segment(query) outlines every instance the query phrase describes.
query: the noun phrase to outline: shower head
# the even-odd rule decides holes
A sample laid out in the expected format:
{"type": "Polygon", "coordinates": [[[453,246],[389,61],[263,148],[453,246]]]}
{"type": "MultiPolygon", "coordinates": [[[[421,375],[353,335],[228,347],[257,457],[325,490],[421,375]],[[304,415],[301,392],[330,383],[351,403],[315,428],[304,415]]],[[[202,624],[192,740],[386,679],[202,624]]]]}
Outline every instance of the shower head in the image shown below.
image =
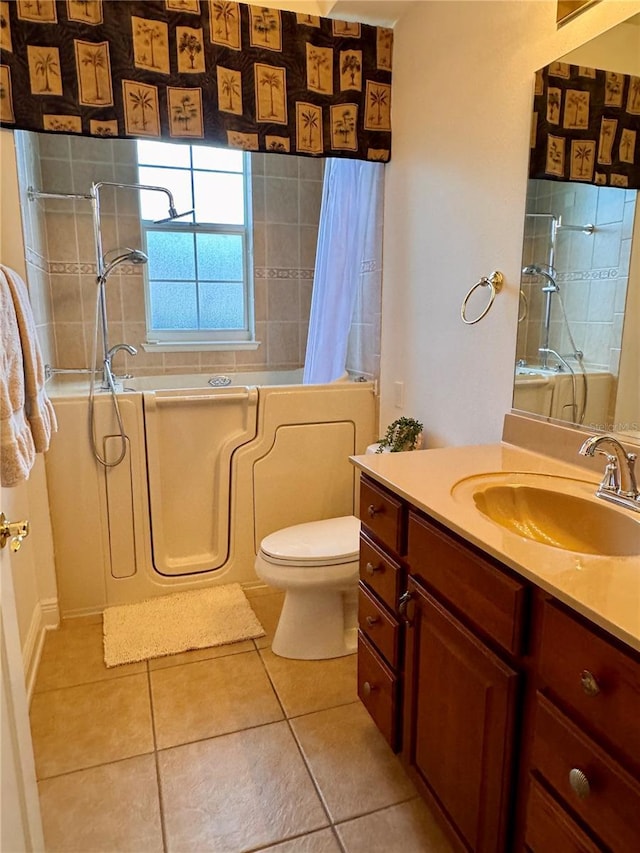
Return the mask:
{"type": "MultiPolygon", "coordinates": [[[[548,287],[553,291],[558,292],[559,287],[553,275],[542,267],[541,265],[535,264],[525,266],[522,270],[522,274],[527,276],[532,275],[536,275],[541,276],[546,279],[548,287]]],[[[542,289],[546,291],[546,288],[542,289]]]]}
{"type": "Polygon", "coordinates": [[[163,224],[185,216],[192,215],[195,211],[193,209],[179,213],[175,207],[172,204],[169,208],[169,216],[164,218],[159,219],[154,221],[154,224],[163,224]]]}
{"type": "MultiPolygon", "coordinates": [[[[148,263],[148,258],[145,253],[138,249],[132,249],[127,247],[112,260],[106,264],[99,278],[105,280],[115,267],[124,262],[129,262],[135,265],[142,265],[148,263]]],[[[103,264],[105,259],[110,252],[107,252],[103,258],[103,264]]]]}

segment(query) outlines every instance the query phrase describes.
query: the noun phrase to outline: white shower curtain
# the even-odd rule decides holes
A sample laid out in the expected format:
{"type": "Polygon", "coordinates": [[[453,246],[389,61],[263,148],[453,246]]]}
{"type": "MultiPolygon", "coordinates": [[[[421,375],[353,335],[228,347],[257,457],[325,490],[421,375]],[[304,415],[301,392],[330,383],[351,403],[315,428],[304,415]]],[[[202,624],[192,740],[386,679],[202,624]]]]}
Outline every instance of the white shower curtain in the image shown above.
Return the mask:
{"type": "Polygon", "coordinates": [[[328,159],[326,162],[309,328],[303,382],[309,384],[330,382],[340,377],[345,371],[348,338],[362,265],[364,260],[367,234],[374,230],[376,217],[380,211],[379,196],[383,188],[383,164],[350,159],[328,159]]]}

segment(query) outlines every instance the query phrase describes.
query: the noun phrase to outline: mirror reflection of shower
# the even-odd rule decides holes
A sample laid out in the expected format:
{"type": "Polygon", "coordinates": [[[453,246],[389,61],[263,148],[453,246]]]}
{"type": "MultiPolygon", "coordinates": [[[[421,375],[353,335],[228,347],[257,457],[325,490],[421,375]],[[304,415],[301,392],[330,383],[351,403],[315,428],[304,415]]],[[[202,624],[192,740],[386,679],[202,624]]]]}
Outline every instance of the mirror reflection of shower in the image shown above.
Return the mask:
{"type": "Polygon", "coordinates": [[[635,202],[624,189],[556,181],[530,180],[528,184],[521,280],[522,298],[518,329],[515,374],[514,408],[538,414],[548,418],[603,427],[612,419],[615,402],[627,284],[635,202]]]}

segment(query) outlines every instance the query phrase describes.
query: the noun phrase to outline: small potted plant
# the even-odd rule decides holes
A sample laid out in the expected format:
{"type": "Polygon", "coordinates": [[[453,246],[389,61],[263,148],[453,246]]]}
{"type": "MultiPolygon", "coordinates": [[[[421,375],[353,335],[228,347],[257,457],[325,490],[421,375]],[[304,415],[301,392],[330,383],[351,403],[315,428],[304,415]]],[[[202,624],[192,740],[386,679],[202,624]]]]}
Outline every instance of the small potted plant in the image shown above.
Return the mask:
{"type": "Polygon", "coordinates": [[[388,426],[384,436],[378,440],[378,445],[376,453],[409,451],[418,449],[422,446],[423,432],[423,424],[413,418],[401,417],[393,422],[388,426]]]}

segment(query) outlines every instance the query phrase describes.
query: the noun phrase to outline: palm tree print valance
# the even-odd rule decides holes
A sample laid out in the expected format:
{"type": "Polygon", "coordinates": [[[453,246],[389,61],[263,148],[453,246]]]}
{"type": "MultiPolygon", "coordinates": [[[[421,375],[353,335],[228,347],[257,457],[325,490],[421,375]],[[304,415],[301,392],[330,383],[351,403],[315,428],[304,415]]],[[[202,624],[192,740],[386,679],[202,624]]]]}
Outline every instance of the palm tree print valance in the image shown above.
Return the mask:
{"type": "Polygon", "coordinates": [[[635,189],[640,189],[640,77],[555,62],[536,73],[529,178],[583,182],[635,189]]]}
{"type": "Polygon", "coordinates": [[[392,30],[219,0],[23,0],[0,0],[0,120],[3,126],[34,131],[120,137],[145,137],[208,143],[250,150],[388,161],[390,154],[392,30]]]}

